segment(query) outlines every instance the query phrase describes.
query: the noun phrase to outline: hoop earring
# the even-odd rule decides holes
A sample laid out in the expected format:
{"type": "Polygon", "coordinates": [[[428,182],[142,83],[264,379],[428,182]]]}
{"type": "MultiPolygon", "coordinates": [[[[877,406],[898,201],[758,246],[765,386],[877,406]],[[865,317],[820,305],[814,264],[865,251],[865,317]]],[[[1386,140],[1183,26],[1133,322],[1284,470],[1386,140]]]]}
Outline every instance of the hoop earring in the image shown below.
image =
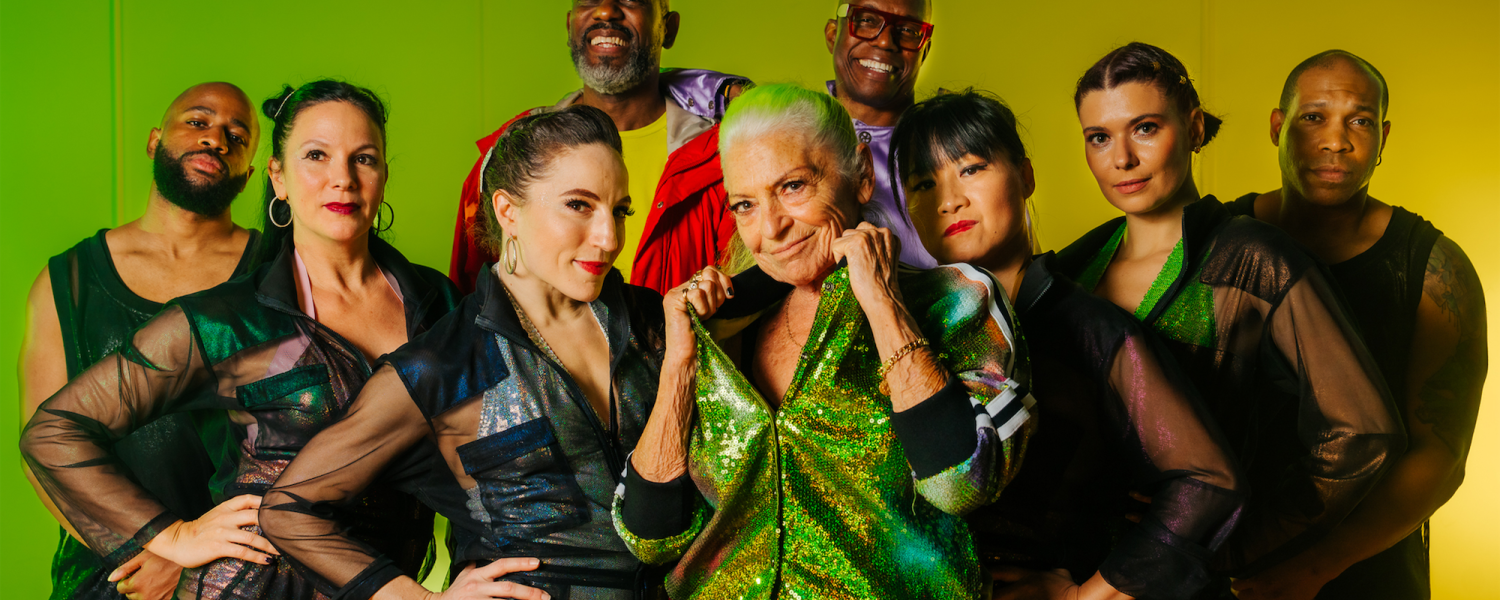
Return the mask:
{"type": "Polygon", "coordinates": [[[1383,154],[1377,156],[1377,161],[1376,166],[1380,166],[1383,161],[1383,154]]]}
{"type": "Polygon", "coordinates": [[[268,205],[268,217],[271,224],[279,228],[287,228],[291,223],[290,213],[286,223],[280,223],[275,220],[274,215],[274,210],[275,202],[278,201],[287,202],[289,210],[290,212],[289,202],[283,198],[274,198],[268,205]]]}
{"type": "Polygon", "coordinates": [[[383,220],[381,214],[380,209],[377,209],[377,216],[374,229],[377,233],[383,233],[391,229],[394,223],[394,207],[387,202],[383,201],[380,208],[389,208],[391,216],[388,220],[383,220]]]}
{"type": "Polygon", "coordinates": [[[519,245],[514,235],[507,238],[504,244],[502,261],[506,270],[507,274],[514,274],[519,262],[519,245]]]}

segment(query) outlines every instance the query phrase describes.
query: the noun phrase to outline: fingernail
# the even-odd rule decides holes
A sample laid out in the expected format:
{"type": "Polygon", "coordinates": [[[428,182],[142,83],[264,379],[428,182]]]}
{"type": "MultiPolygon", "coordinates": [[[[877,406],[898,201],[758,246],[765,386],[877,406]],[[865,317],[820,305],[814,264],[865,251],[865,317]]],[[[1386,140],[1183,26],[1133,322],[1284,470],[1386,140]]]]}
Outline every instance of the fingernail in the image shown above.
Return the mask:
{"type": "Polygon", "coordinates": [[[532,566],[538,566],[541,564],[540,563],[539,559],[533,558],[529,560],[529,565],[532,566]]]}
{"type": "Polygon", "coordinates": [[[728,289],[728,294],[731,298],[732,297],[736,294],[733,288],[732,287],[728,289]]]}

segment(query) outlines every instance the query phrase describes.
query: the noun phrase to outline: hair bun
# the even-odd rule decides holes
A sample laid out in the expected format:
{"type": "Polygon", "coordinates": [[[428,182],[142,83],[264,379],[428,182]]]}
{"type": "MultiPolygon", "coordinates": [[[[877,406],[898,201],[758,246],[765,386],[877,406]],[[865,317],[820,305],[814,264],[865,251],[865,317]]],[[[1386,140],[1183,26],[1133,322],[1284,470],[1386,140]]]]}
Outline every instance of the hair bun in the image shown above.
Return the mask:
{"type": "Polygon", "coordinates": [[[261,109],[264,116],[273,121],[277,118],[277,114],[280,110],[286,101],[295,91],[295,89],[285,84],[282,91],[277,95],[267,99],[262,104],[261,109]]]}

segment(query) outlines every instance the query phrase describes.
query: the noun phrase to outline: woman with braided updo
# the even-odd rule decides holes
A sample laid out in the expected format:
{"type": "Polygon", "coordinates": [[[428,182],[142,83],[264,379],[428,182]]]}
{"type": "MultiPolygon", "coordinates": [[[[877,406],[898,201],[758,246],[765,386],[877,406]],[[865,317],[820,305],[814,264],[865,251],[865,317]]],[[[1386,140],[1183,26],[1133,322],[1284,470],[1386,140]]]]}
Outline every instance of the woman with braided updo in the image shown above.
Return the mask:
{"type": "Polygon", "coordinates": [[[347,537],[333,511],[369,485],[406,485],[453,523],[450,545],[456,577],[441,598],[514,598],[631,599],[644,592],[646,575],[611,525],[610,505],[628,456],[641,434],[656,389],[663,346],[661,297],[648,289],[627,285],[614,265],[632,206],[619,135],[606,112],[577,105],[518,119],[497,141],[482,167],[488,226],[485,231],[500,261],[480,273],[476,291],[429,332],[383,358],[346,420],[324,431],[306,447],[267,496],[260,515],[268,539],[346,598],[426,598],[428,593],[377,552],[347,537]]]}
{"type": "MultiPolygon", "coordinates": [[[[323,80],[286,90],[263,104],[263,113],[274,122],[266,192],[266,224],[252,272],[205,291],[174,300],[121,347],[76,378],[41,406],[23,434],[22,451],[50,495],[94,551],[113,563],[125,562],[143,549],[184,566],[177,598],[302,600],[328,597],[261,537],[254,509],[284,469],[315,434],[343,416],[371,372],[372,362],[430,327],[457,302],[456,288],[439,272],[412,264],[376,234],[391,222],[381,217],[388,174],[384,105],[372,91],[342,82],[323,80]],[[196,521],[182,521],[116,466],[112,442],[164,415],[193,411],[216,469],[210,491],[220,506],[196,521]]],[[[376,486],[350,497],[339,509],[352,540],[390,555],[392,568],[419,577],[432,543],[432,514],[415,499],[388,486],[376,486]]]]}

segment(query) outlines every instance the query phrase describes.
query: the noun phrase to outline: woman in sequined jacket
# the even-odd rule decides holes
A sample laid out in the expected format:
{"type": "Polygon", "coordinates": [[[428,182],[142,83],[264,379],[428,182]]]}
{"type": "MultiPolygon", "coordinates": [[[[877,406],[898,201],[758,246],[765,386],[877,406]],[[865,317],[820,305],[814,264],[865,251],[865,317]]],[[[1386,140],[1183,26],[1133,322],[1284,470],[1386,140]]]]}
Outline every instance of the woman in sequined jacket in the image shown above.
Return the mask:
{"type": "Polygon", "coordinates": [[[612,265],[619,253],[625,218],[633,212],[619,136],[609,115],[593,107],[577,105],[520,119],[498,139],[483,167],[488,237],[501,261],[480,273],[476,292],[423,336],[385,357],[345,419],[313,439],[268,494],[260,512],[267,539],[344,598],[428,598],[428,592],[377,552],[348,538],[333,510],[370,485],[395,485],[411,489],[452,523],[450,549],[456,578],[440,598],[629,599],[642,596],[646,584],[641,565],[613,530],[609,508],[627,456],[638,440],[657,387],[662,343],[661,297],[648,289],[625,284],[612,265]]]}
{"type": "Polygon", "coordinates": [[[1053,269],[1054,255],[1032,256],[1035,242],[1025,203],[1036,187],[1031,164],[1011,110],[989,94],[969,91],[935,96],[906,110],[893,138],[912,222],[930,253],[944,263],[968,262],[991,271],[1009,291],[1026,338],[1040,423],[1019,474],[997,502],[968,514],[982,562],[998,580],[995,598],[1143,598],[1188,600],[1208,582],[1208,558],[1233,528],[1244,499],[1238,468],[1191,386],[1152,334],[1121,308],[1088,293],[1053,269]],[[1130,492],[1149,496],[1149,507],[1130,523],[1130,492]]]}
{"type": "Polygon", "coordinates": [[[674,564],[666,583],[672,598],[976,598],[981,591],[981,574],[963,514],[994,500],[1016,472],[1033,424],[1021,374],[1026,369],[1007,303],[992,278],[964,264],[925,271],[897,268],[898,244],[890,232],[859,221],[861,206],[872,195],[872,168],[867,149],[857,143],[850,118],[835,98],[791,85],[752,88],[730,107],[720,135],[726,186],[738,233],[757,266],[729,280],[712,268],[665,296],[667,346],[656,405],[627,470],[615,510],[616,526],[634,553],[649,564],[674,564]]]}
{"type": "MultiPolygon", "coordinates": [[[[1221,576],[1247,578],[1300,552],[1350,512],[1382,475],[1391,458],[1405,452],[1405,433],[1377,367],[1352,328],[1323,268],[1277,228],[1246,217],[1232,217],[1216,198],[1199,195],[1192,178],[1192,157],[1213,138],[1220,121],[1205,112],[1183,64],[1161,48],[1133,42],[1104,56],[1080,78],[1075,98],[1087,162],[1106,200],[1126,215],[1105,223],[1058,252],[1056,266],[1087,290],[1122,307],[1155,332],[1195,386],[1243,468],[1250,497],[1237,527],[1215,555],[1214,568],[1221,576]]],[[[1210,591],[1227,596],[1229,582],[1224,577],[1210,591]]]]}
{"type": "MultiPolygon", "coordinates": [[[[429,328],[457,302],[456,288],[437,271],[411,264],[377,235],[387,176],[384,106],[372,91],[325,79],[287,90],[262,105],[274,125],[267,191],[267,224],[254,271],[208,290],[177,299],[140,328],[121,350],[104,358],[42,404],[23,434],[22,452],[53,500],[93,550],[116,565],[145,550],[184,566],[177,598],[308,599],[328,597],[272,549],[255,525],[260,498],[313,435],[341,417],[371,373],[371,362],[429,328]],[[216,469],[211,491],[217,502],[237,498],[195,521],[180,520],[118,468],[111,451],[113,441],[165,414],[195,412],[216,469]]],[[[352,538],[389,554],[400,570],[418,577],[432,545],[432,513],[409,495],[384,485],[366,490],[342,507],[352,538]]]]}

